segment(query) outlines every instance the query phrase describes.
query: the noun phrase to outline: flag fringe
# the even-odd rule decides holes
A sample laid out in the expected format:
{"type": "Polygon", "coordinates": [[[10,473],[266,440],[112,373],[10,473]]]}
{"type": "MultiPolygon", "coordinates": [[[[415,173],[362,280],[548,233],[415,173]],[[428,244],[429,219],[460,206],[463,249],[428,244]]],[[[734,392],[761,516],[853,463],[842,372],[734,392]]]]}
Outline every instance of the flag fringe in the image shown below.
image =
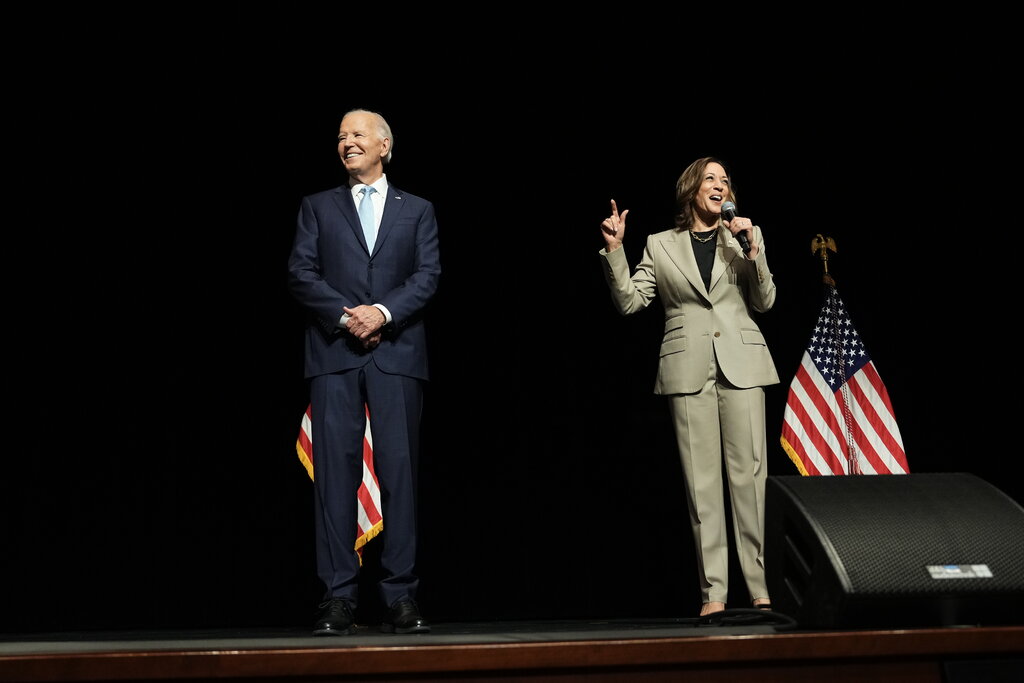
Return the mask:
{"type": "Polygon", "coordinates": [[[373,527],[356,539],[355,548],[358,552],[366,543],[376,537],[383,529],[383,520],[379,520],[373,527]]]}
{"type": "Polygon", "coordinates": [[[309,456],[303,449],[300,443],[297,442],[296,449],[299,460],[306,470],[310,479],[312,481],[314,477],[313,470],[313,465],[309,456]]]}
{"type": "Polygon", "coordinates": [[[796,451],[789,443],[784,436],[779,438],[783,448],[802,476],[809,476],[809,475],[802,460],[799,456],[796,451]]]}

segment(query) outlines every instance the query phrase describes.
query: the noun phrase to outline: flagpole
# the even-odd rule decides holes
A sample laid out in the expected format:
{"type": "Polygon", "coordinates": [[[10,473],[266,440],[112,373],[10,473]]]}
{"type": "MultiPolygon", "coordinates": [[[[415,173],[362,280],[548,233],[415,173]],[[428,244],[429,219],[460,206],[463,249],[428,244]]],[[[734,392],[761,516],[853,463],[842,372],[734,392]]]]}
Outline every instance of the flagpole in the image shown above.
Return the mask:
{"type": "MultiPolygon", "coordinates": [[[[853,421],[850,392],[848,384],[845,380],[846,372],[845,354],[839,353],[836,357],[839,377],[844,378],[841,387],[839,403],[844,422],[847,450],[846,457],[849,474],[862,474],[858,461],[858,451],[856,440],[853,435],[853,421]]],[[[837,299],[834,280],[828,271],[829,251],[837,253],[835,241],[830,237],[825,237],[818,233],[812,241],[812,253],[817,253],[822,262],[823,268],[823,282],[828,289],[826,299],[830,301],[837,299]]],[[[830,306],[831,312],[829,323],[831,339],[840,339],[839,322],[839,312],[836,306],[830,306]]]]}

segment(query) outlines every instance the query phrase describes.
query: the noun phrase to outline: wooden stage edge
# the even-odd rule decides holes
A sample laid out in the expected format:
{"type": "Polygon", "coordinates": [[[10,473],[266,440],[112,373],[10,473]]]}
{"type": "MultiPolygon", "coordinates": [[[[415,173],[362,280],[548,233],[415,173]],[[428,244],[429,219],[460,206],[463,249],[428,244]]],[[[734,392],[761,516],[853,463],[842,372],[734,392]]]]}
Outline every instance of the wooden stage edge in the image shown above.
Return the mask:
{"type": "Polygon", "coordinates": [[[432,642],[430,634],[393,644],[345,646],[345,638],[310,639],[311,644],[298,646],[286,638],[282,647],[231,647],[203,645],[162,649],[142,647],[40,652],[6,652],[0,656],[0,681],[390,681],[512,680],[539,681],[699,680],[703,683],[746,680],[799,682],[932,681],[939,683],[1016,680],[1024,670],[1024,626],[774,633],[656,637],[590,638],[578,640],[464,643],[432,642]]]}

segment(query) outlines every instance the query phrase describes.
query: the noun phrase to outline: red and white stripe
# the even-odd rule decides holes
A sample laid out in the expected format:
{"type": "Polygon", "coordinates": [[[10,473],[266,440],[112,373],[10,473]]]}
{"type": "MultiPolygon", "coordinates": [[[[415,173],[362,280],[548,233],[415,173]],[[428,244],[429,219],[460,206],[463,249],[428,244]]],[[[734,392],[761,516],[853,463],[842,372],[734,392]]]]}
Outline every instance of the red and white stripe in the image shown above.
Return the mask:
{"type": "MultiPolygon", "coordinates": [[[[374,470],[373,453],[373,444],[369,413],[367,407],[363,447],[363,472],[362,481],[357,493],[357,518],[358,532],[355,542],[355,549],[361,554],[362,547],[382,530],[383,522],[379,483],[374,470]]],[[[296,444],[296,449],[300,460],[305,467],[310,478],[313,479],[313,446],[311,419],[311,405],[308,406],[301,420],[299,434],[296,444]]]]}
{"type": "Polygon", "coordinates": [[[806,351],[790,388],[785,410],[782,437],[783,447],[803,475],[836,475],[856,473],[873,474],[906,474],[909,470],[901,436],[888,393],[871,360],[854,374],[846,384],[848,391],[844,398],[843,387],[833,393],[806,351]],[[850,428],[846,425],[844,405],[849,406],[850,428]],[[850,466],[852,443],[856,467],[850,466]]]}

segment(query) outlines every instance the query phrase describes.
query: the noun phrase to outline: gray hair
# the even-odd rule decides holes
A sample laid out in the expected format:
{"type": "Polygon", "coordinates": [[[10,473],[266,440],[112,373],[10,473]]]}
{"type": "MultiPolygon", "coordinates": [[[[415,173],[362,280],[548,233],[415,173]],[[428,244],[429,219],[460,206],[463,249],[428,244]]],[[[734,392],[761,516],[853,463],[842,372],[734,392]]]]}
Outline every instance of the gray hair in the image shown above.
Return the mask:
{"type": "Polygon", "coordinates": [[[378,132],[381,138],[387,138],[390,142],[389,149],[387,154],[383,161],[385,164],[390,162],[392,158],[392,153],[394,140],[391,129],[389,125],[382,115],[377,112],[364,109],[359,108],[350,110],[343,115],[342,120],[346,117],[351,114],[359,113],[370,114],[376,117],[378,124],[378,132]]]}

